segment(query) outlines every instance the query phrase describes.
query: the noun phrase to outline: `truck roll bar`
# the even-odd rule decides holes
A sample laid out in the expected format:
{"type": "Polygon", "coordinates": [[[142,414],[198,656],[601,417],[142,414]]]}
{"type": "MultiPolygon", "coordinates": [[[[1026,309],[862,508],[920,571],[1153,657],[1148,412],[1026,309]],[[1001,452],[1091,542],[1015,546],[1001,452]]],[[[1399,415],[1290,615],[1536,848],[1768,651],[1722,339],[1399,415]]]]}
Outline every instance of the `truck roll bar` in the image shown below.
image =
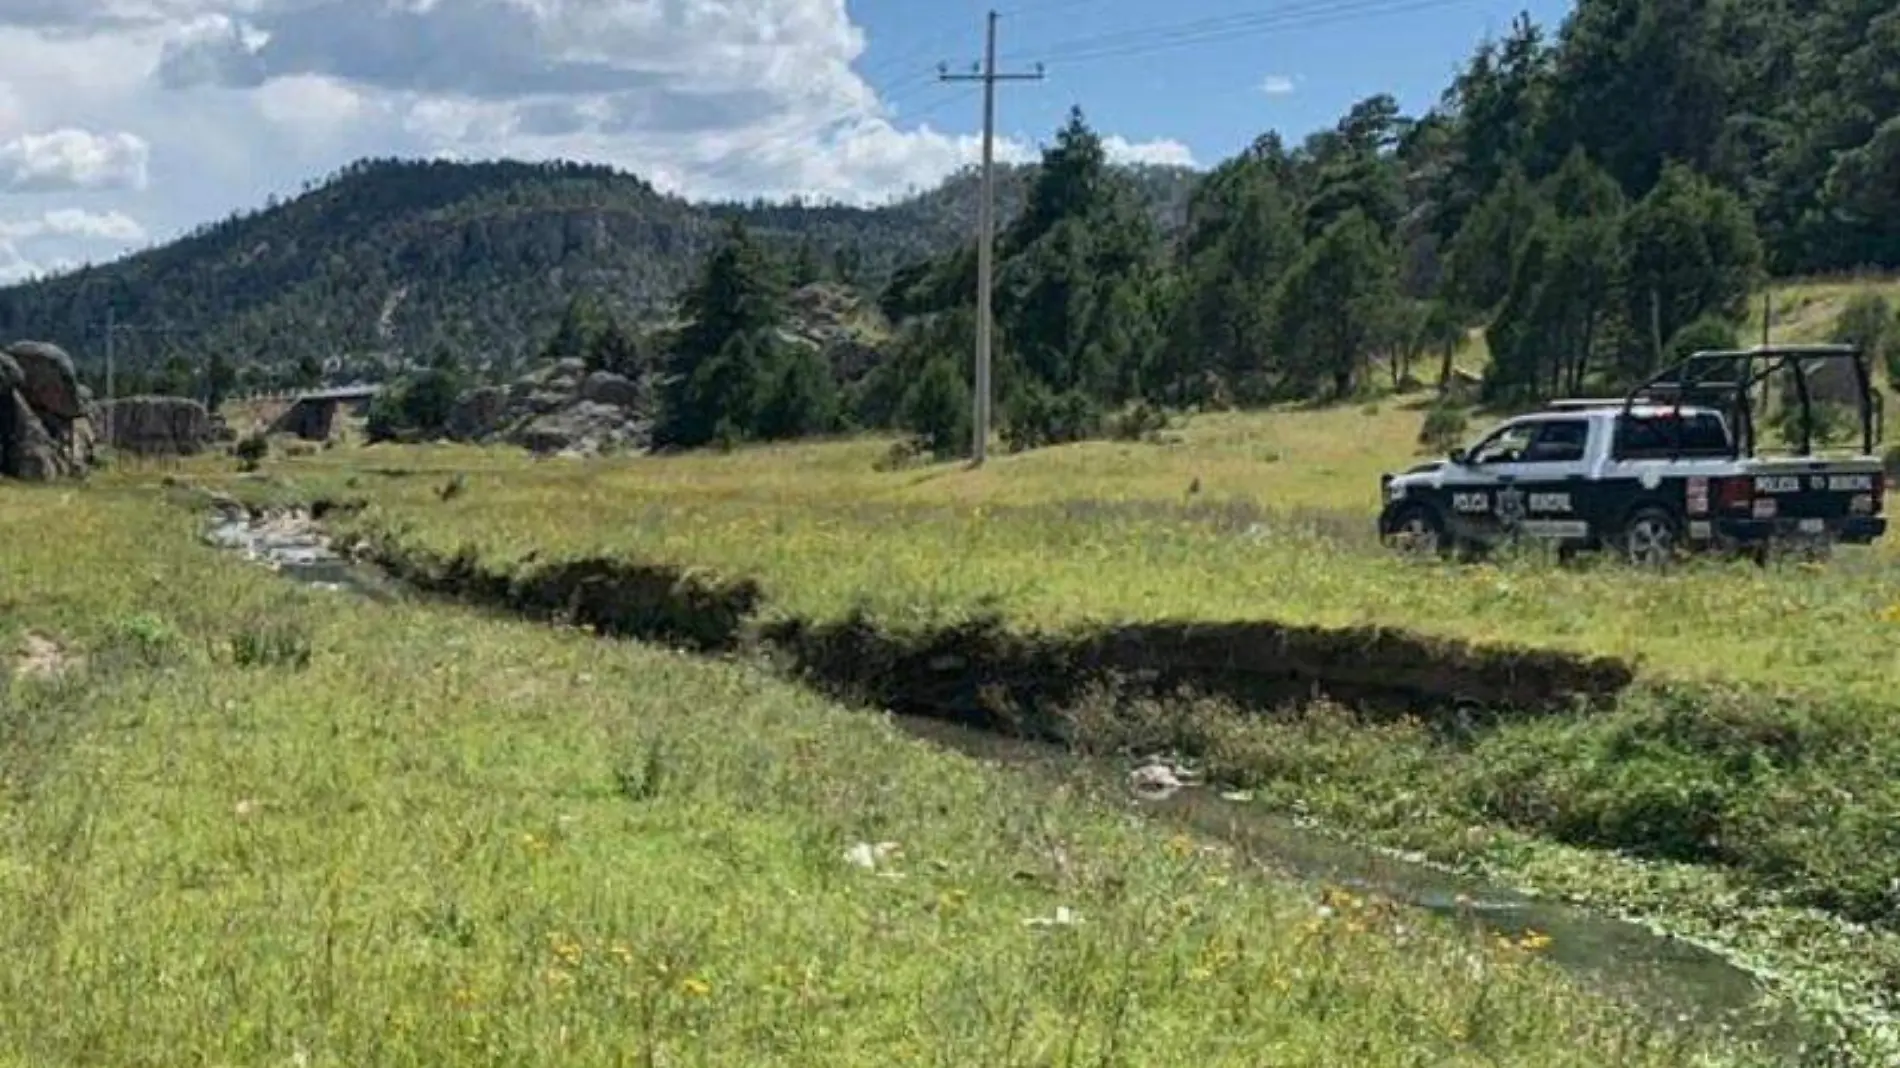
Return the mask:
{"type": "MultiPolygon", "coordinates": [[[[1672,402],[1678,418],[1684,405],[1725,406],[1739,415],[1735,438],[1737,453],[1753,459],[1756,443],[1752,393],[1755,389],[1779,370],[1793,370],[1796,395],[1803,414],[1800,456],[1812,456],[1812,399],[1808,385],[1806,363],[1817,360],[1850,360],[1860,397],[1859,408],[1863,455],[1873,455],[1884,428],[1884,400],[1872,386],[1872,378],[1863,353],[1857,346],[1842,344],[1812,344],[1808,345],[1766,345],[1745,349],[1700,351],[1655,374],[1631,390],[1622,400],[1626,417],[1639,404],[1661,405],[1672,402]],[[1724,369],[1730,374],[1720,381],[1709,376],[1724,369]]],[[[1680,454],[1681,430],[1679,421],[1676,427],[1676,452],[1680,454]]]]}

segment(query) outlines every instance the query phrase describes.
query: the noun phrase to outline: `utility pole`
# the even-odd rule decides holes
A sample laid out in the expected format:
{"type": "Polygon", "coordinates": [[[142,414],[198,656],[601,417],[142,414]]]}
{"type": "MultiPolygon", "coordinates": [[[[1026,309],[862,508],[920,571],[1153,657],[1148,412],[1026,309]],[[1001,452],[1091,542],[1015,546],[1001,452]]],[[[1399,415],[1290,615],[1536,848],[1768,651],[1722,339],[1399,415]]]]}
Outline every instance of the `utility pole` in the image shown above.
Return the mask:
{"type": "Polygon", "coordinates": [[[1040,65],[1031,73],[999,73],[996,68],[997,11],[991,10],[987,14],[985,58],[978,73],[952,75],[940,66],[940,79],[947,82],[982,81],[984,90],[981,185],[979,220],[974,416],[972,457],[974,466],[985,463],[990,426],[991,387],[994,209],[994,162],[995,90],[997,82],[1042,80],[1043,72],[1040,65]]]}
{"type": "Polygon", "coordinates": [[[186,334],[195,332],[188,329],[168,326],[121,324],[116,321],[116,309],[108,302],[105,312],[105,391],[103,438],[108,448],[114,444],[112,434],[114,419],[113,403],[116,399],[115,375],[116,337],[120,332],[131,332],[137,334],[168,335],[186,334]]]}
{"type": "Polygon", "coordinates": [[[115,308],[109,302],[106,309],[105,372],[106,402],[104,408],[104,437],[105,447],[109,449],[114,447],[113,427],[114,415],[113,403],[115,398],[114,373],[114,348],[116,332],[115,308]]]}

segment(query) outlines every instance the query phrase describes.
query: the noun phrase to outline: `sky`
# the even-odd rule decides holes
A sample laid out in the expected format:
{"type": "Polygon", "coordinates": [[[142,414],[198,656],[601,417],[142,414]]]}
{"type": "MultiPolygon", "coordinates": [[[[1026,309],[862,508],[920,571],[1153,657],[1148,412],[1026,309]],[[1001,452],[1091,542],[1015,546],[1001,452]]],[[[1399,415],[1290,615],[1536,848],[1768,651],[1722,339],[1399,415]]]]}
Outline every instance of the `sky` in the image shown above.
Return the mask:
{"type": "MultiPolygon", "coordinates": [[[[693,199],[790,195],[872,204],[928,187],[980,157],[981,95],[976,83],[943,81],[937,65],[968,74],[982,57],[986,4],[977,0],[0,0],[0,283],[111,259],[299,189],[362,156],[579,159],[613,164],[693,199]]],[[[1389,91],[1409,113],[1429,107],[1481,39],[1503,35],[1519,10],[1554,30],[1569,0],[999,0],[999,69],[1044,77],[998,85],[998,158],[1027,161],[1078,105],[1118,159],[1211,167],[1271,128],[1293,140],[1331,124],[1356,99],[1389,91]]]]}

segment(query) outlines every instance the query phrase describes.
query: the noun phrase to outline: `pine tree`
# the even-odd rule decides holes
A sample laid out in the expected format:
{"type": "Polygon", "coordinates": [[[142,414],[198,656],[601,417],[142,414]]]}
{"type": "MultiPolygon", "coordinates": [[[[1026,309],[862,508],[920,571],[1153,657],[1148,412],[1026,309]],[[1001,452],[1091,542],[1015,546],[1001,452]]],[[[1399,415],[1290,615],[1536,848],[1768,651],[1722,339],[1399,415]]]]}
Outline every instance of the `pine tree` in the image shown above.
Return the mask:
{"type": "Polygon", "coordinates": [[[783,315],[781,283],[764,252],[751,239],[742,221],[733,219],[722,242],[707,259],[698,282],[684,295],[683,309],[690,322],[680,334],[669,361],[669,382],[655,439],[662,446],[695,447],[723,439],[743,439],[755,435],[767,386],[764,382],[770,366],[767,348],[778,343],[775,334],[783,315]]]}
{"type": "Polygon", "coordinates": [[[1311,396],[1324,384],[1334,398],[1350,397],[1375,349],[1390,342],[1392,312],[1398,299],[1392,252],[1373,221],[1354,208],[1330,225],[1302,254],[1279,289],[1276,313],[1281,346],[1288,360],[1286,375],[1295,392],[1311,396]]]}

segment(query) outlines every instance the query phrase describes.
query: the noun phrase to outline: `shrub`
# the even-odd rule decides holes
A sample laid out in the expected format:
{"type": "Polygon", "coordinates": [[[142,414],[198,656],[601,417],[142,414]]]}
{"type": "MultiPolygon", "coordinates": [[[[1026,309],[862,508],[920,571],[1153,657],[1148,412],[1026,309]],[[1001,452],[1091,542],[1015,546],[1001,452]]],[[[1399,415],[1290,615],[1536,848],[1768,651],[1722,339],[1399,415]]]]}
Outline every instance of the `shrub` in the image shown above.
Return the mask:
{"type": "Polygon", "coordinates": [[[1468,429],[1467,418],[1462,410],[1446,405],[1440,405],[1432,408],[1426,415],[1418,437],[1418,443],[1423,450],[1436,453],[1444,453],[1455,447],[1463,438],[1468,429]]]}
{"type": "Polygon", "coordinates": [[[973,394],[957,362],[946,356],[938,356],[927,363],[918,379],[905,394],[899,412],[899,425],[916,435],[920,447],[939,459],[945,459],[958,454],[970,440],[973,420],[973,394]]]}
{"type": "Polygon", "coordinates": [[[306,627],[297,620],[264,620],[245,625],[231,636],[230,645],[234,663],[242,668],[283,666],[297,671],[307,667],[312,657],[312,643],[306,627]]]}
{"type": "Polygon", "coordinates": [[[1112,438],[1123,441],[1152,441],[1162,432],[1170,428],[1170,420],[1166,411],[1144,400],[1116,415],[1110,422],[1109,433],[1112,438]]]}
{"type": "Polygon", "coordinates": [[[1102,437],[1103,415],[1096,401],[1076,389],[1056,395],[1036,383],[1023,389],[1014,399],[1004,431],[1005,441],[1012,451],[1021,451],[1102,437]]]}
{"type": "Polygon", "coordinates": [[[241,439],[234,448],[234,454],[240,463],[241,468],[246,471],[256,471],[263,460],[269,455],[269,442],[262,432],[256,432],[241,439]]]}

